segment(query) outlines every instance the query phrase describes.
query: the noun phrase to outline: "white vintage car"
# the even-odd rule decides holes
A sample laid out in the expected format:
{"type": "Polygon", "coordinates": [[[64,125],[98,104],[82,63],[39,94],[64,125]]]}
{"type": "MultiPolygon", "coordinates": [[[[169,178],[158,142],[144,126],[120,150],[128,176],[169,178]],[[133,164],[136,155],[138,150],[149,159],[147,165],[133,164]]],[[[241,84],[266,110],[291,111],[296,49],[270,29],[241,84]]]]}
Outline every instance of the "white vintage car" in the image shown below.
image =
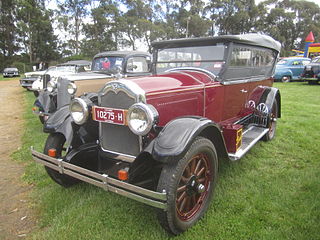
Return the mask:
{"type": "Polygon", "coordinates": [[[38,78],[34,81],[33,82],[31,86],[31,90],[36,91],[42,90],[44,85],[43,84],[43,75],[46,74],[50,75],[51,82],[52,81],[57,82],[57,80],[60,76],[64,76],[76,73],[82,72],[86,72],[91,70],[91,63],[90,61],[82,60],[77,60],[73,61],[69,61],[65,63],[57,65],[58,66],[51,67],[46,71],[42,74],[42,76],[38,78]]]}

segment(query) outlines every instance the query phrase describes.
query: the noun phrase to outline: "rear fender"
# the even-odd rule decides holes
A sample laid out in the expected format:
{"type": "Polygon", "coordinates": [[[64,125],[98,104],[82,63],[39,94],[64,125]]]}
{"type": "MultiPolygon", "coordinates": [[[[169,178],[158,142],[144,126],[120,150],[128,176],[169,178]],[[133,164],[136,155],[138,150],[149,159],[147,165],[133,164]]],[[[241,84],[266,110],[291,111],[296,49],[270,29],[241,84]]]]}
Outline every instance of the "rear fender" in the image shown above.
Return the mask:
{"type": "Polygon", "coordinates": [[[207,118],[197,117],[189,116],[191,117],[183,117],[175,119],[171,121],[163,128],[159,134],[149,145],[144,151],[150,153],[155,160],[159,162],[166,163],[170,163],[178,160],[183,157],[186,152],[189,148],[192,143],[197,136],[202,136],[207,138],[212,141],[217,151],[219,157],[227,157],[227,152],[223,137],[220,129],[218,125],[207,118]]]}
{"type": "Polygon", "coordinates": [[[279,89],[272,87],[265,87],[261,97],[259,101],[259,103],[265,103],[269,110],[270,111],[271,111],[273,104],[274,101],[277,100],[278,106],[278,114],[277,118],[281,118],[281,97],[279,89]]]}

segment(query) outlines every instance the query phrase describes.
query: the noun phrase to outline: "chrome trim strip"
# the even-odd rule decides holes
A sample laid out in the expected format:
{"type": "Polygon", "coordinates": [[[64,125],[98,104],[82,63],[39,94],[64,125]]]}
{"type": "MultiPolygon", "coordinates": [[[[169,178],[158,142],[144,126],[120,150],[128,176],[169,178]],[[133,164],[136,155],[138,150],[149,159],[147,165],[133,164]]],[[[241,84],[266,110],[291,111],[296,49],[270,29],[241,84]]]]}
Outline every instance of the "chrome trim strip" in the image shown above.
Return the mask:
{"type": "Polygon", "coordinates": [[[202,68],[190,67],[177,67],[179,68],[174,68],[166,70],[165,72],[177,72],[182,70],[186,70],[195,71],[203,72],[209,75],[212,79],[213,81],[216,77],[216,75],[211,72],[207,70],[202,68]]]}
{"type": "MultiPolygon", "coordinates": [[[[246,154],[253,146],[254,145],[269,131],[268,127],[267,129],[265,129],[251,142],[250,143],[246,148],[242,149],[241,148],[235,153],[228,153],[230,160],[234,161],[238,160],[246,154]]],[[[247,132],[250,128],[244,132],[243,135],[247,132]]]]}
{"type": "Polygon", "coordinates": [[[129,155],[117,152],[104,149],[100,144],[102,150],[106,153],[109,153],[115,155],[119,155],[117,156],[112,156],[113,159],[116,159],[131,163],[135,160],[136,156],[129,155]]]}
{"type": "Polygon", "coordinates": [[[241,84],[250,82],[254,82],[259,81],[266,80],[270,79],[270,77],[260,76],[262,77],[250,78],[249,78],[241,80],[227,80],[221,81],[221,84],[226,85],[241,84]]]}
{"type": "Polygon", "coordinates": [[[173,90],[158,92],[152,93],[148,93],[145,95],[149,96],[163,94],[171,93],[182,92],[194,90],[202,90],[206,87],[201,86],[203,87],[186,88],[184,89],[173,90]]]}
{"type": "Polygon", "coordinates": [[[112,91],[116,93],[116,94],[121,91],[125,93],[131,97],[135,99],[136,102],[141,102],[146,103],[146,95],[144,90],[137,84],[136,83],[129,80],[125,80],[121,79],[123,80],[116,80],[108,82],[98,94],[99,98],[99,104],[101,101],[101,96],[105,95],[107,92],[112,91]]]}
{"type": "Polygon", "coordinates": [[[107,191],[113,192],[127,197],[146,204],[151,206],[165,210],[167,209],[167,202],[166,204],[167,197],[165,192],[161,193],[142,188],[113,178],[108,177],[108,175],[104,174],[100,174],[72,164],[65,162],[61,159],[52,158],[42,153],[36,151],[31,148],[32,158],[37,162],[57,171],[62,172],[67,175],[71,176],[80,180],[94,185],[102,188],[107,191]]]}

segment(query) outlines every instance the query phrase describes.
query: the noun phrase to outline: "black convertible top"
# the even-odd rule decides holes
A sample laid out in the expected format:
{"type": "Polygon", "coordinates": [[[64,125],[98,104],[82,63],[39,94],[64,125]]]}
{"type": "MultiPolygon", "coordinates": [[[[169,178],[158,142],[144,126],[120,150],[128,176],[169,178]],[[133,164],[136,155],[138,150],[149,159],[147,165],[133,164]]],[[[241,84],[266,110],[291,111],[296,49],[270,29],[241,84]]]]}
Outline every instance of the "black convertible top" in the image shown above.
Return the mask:
{"type": "Polygon", "coordinates": [[[151,56],[149,53],[141,51],[105,51],[107,52],[102,52],[95,55],[94,58],[94,59],[100,57],[114,56],[123,57],[127,57],[135,55],[151,56]]]}
{"type": "Polygon", "coordinates": [[[90,65],[91,63],[91,61],[83,60],[71,60],[73,61],[69,61],[64,63],[58,64],[58,66],[66,66],[70,65],[83,66],[90,65]]]}
{"type": "Polygon", "coordinates": [[[195,46],[202,46],[220,43],[235,42],[249,45],[260,46],[275,50],[280,53],[281,45],[280,43],[269,36],[255,33],[248,33],[250,34],[232,35],[225,35],[213,37],[191,38],[186,38],[158,41],[152,42],[152,47],[157,49],[168,48],[180,47],[195,46]]]}

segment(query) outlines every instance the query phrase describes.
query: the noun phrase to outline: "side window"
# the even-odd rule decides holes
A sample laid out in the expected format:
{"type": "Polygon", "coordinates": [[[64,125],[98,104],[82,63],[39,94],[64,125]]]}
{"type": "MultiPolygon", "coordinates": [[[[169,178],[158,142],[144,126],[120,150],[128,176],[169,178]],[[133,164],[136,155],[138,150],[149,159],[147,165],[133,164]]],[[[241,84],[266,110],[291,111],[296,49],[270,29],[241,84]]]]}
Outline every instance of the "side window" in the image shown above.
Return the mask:
{"type": "Polygon", "coordinates": [[[250,49],[246,48],[237,48],[239,47],[235,48],[234,49],[232,53],[231,61],[230,62],[230,66],[240,66],[238,67],[245,66],[251,66],[251,58],[252,52],[250,49]]]}
{"type": "Polygon", "coordinates": [[[303,60],[302,63],[304,65],[306,65],[310,63],[311,62],[307,60],[303,60]]]}
{"type": "Polygon", "coordinates": [[[128,59],[127,64],[126,71],[132,73],[145,72],[149,72],[149,67],[147,59],[144,57],[133,57],[128,59]]]}
{"type": "Polygon", "coordinates": [[[276,54],[270,49],[251,46],[233,45],[232,51],[230,59],[229,64],[226,71],[225,71],[223,79],[228,80],[226,81],[240,80],[254,78],[267,76],[271,76],[274,62],[276,58],[276,54]]]}
{"type": "Polygon", "coordinates": [[[292,65],[297,66],[297,65],[301,65],[301,61],[294,61],[293,60],[292,65]]]}

